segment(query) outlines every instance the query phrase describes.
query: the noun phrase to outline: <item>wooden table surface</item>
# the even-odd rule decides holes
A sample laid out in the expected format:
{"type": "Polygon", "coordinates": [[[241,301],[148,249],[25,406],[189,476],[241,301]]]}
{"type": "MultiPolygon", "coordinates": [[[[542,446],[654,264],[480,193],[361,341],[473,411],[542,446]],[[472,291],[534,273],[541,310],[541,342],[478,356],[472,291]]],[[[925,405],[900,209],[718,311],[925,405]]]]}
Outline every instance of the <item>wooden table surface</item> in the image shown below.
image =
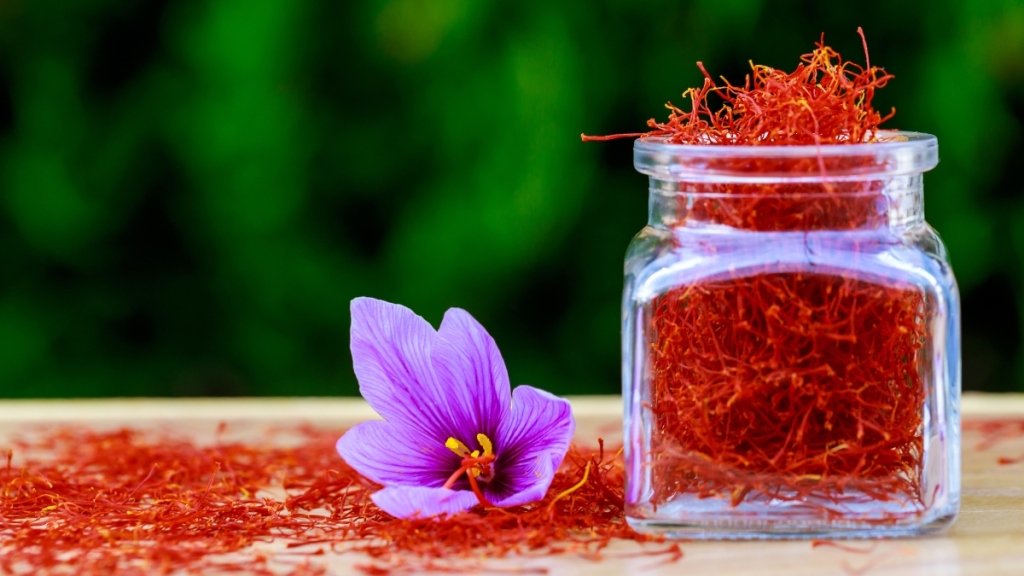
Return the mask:
{"type": "MultiPolygon", "coordinates": [[[[955,575],[1024,574],[1024,463],[1000,464],[999,458],[1024,456],[1024,435],[1003,439],[979,451],[982,435],[968,424],[964,433],[962,510],[956,524],[943,535],[923,538],[847,543],[858,552],[826,546],[813,547],[808,540],[773,542],[683,542],[684,557],[677,563],[653,567],[658,558],[624,557],[638,545],[623,542],[613,546],[607,558],[597,562],[576,558],[557,557],[505,562],[506,567],[524,566],[549,568],[552,574],[584,574],[594,576],[617,574],[813,575],[822,574],[919,575],[955,575]]],[[[12,434],[23,434],[42,425],[72,423],[104,427],[125,425],[142,428],[172,426],[176,431],[200,438],[212,435],[218,424],[226,420],[233,429],[257,431],[260,426],[302,422],[338,428],[377,416],[359,399],[313,399],[71,400],[0,400],[0,448],[12,434]]],[[[576,397],[571,399],[578,424],[578,437],[589,445],[598,435],[613,441],[621,438],[621,404],[617,397],[576,397]]],[[[1024,395],[992,395],[966,394],[961,408],[966,423],[987,419],[1024,420],[1024,395]]],[[[331,574],[345,574],[358,559],[349,554],[325,558],[331,574]]]]}

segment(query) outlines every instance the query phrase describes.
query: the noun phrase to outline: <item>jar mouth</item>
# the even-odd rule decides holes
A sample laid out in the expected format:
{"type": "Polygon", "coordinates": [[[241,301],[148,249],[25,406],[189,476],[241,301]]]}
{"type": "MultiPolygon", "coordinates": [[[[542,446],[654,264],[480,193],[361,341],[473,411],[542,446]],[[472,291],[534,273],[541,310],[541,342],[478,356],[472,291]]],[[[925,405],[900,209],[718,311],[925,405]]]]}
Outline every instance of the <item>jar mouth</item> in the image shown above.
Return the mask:
{"type": "Polygon", "coordinates": [[[885,196],[895,196],[901,193],[911,193],[920,191],[921,187],[918,181],[912,181],[898,185],[881,186],[849,185],[825,189],[809,189],[778,186],[759,187],[751,186],[736,186],[724,191],[718,191],[719,186],[688,186],[686,182],[681,182],[667,179],[661,180],[652,180],[649,190],[650,194],[662,198],[673,198],[680,199],[689,198],[708,200],[719,199],[731,201],[748,200],[765,201],[773,199],[782,199],[796,201],[803,199],[810,201],[824,197],[839,200],[875,199],[885,196]],[[752,188],[757,191],[744,191],[752,188]]]}
{"type": "Polygon", "coordinates": [[[899,131],[878,131],[876,142],[856,144],[833,144],[788,146],[780,145],[690,145],[669,143],[665,137],[641,137],[634,142],[634,165],[637,170],[657,180],[716,183],[782,183],[878,180],[894,177],[920,174],[935,167],[938,162],[938,142],[935,136],[923,133],[899,131]]]}

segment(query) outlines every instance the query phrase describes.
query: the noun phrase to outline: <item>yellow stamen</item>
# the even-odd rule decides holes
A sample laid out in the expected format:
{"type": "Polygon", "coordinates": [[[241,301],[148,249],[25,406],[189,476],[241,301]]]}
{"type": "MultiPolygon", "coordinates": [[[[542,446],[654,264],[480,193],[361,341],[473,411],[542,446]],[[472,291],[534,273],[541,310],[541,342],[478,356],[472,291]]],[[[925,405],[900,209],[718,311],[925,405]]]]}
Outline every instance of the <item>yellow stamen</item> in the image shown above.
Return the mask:
{"type": "Polygon", "coordinates": [[[451,450],[457,455],[463,457],[468,457],[471,453],[467,446],[453,437],[449,437],[445,442],[445,446],[451,450]]]}
{"type": "Polygon", "coordinates": [[[493,455],[493,445],[489,438],[483,433],[477,434],[477,439],[480,445],[483,449],[483,456],[489,456],[493,455]]]}
{"type": "MultiPolygon", "coordinates": [[[[478,477],[481,473],[481,469],[477,466],[468,469],[468,474],[473,477],[478,477]]],[[[480,456],[480,450],[474,450],[469,457],[477,460],[480,456]]]]}

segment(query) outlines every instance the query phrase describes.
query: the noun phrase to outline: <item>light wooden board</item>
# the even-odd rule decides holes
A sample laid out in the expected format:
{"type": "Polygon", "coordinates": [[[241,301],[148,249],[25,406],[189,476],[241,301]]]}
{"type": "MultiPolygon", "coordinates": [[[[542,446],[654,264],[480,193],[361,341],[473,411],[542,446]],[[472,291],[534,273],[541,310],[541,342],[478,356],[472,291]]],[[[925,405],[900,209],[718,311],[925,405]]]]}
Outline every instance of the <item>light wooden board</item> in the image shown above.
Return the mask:
{"type": "MultiPolygon", "coordinates": [[[[685,557],[677,563],[651,568],[658,558],[615,557],[636,550],[631,542],[613,546],[607,557],[599,562],[563,557],[531,559],[520,565],[550,568],[552,574],[599,576],[618,574],[811,575],[823,574],[920,575],[1024,575],[1024,464],[998,465],[997,458],[1024,456],[1024,437],[1003,441],[981,452],[975,448],[981,436],[968,430],[964,437],[963,478],[963,503],[960,516],[953,528],[941,536],[849,544],[867,552],[855,553],[828,547],[813,548],[810,541],[682,543],[685,557]]],[[[376,416],[362,400],[317,398],[311,399],[212,399],[166,400],[132,399],[96,400],[0,400],[0,446],[13,434],[23,434],[37,427],[73,423],[102,427],[127,425],[142,428],[169,428],[201,438],[211,435],[222,420],[237,434],[256,434],[261,426],[306,422],[319,426],[344,427],[376,416]]],[[[598,435],[615,442],[621,438],[621,404],[617,397],[577,397],[572,399],[580,438],[590,444],[598,435]]],[[[967,394],[962,405],[964,419],[1024,418],[1024,395],[989,395],[967,394]]],[[[333,574],[346,574],[359,558],[345,555],[324,558],[333,574]]]]}

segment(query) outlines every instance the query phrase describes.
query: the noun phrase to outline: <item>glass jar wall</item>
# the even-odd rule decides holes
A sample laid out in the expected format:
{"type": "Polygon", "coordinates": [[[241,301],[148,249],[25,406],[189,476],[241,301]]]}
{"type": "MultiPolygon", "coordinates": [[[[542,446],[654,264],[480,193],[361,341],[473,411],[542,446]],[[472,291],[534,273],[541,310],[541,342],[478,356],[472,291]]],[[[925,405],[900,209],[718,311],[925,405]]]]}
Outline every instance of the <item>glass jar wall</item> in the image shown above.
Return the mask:
{"type": "Polygon", "coordinates": [[[635,529],[686,538],[866,537],[916,534],[938,531],[952,523],[959,507],[959,305],[956,284],[942,243],[923,217],[923,173],[938,163],[937,142],[931,135],[883,132],[877,143],[821,146],[675,146],[654,138],[636,140],[636,169],[650,177],[650,219],[627,250],[622,324],[628,520],[635,529]]]}

